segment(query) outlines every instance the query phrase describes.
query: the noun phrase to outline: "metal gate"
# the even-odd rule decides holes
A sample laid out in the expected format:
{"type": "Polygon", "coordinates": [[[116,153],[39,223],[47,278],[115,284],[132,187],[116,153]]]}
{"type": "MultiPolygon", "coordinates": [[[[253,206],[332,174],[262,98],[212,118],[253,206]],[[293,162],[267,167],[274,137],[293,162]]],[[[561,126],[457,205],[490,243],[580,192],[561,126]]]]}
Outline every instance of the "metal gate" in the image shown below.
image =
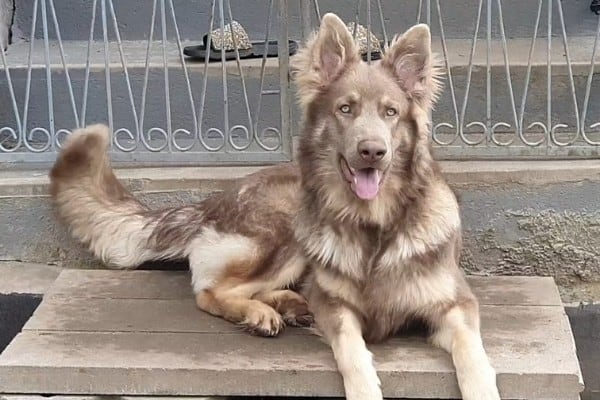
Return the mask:
{"type": "MultiPolygon", "coordinates": [[[[288,78],[287,9],[285,1],[262,1],[264,34],[258,41],[278,40],[279,58],[263,58],[242,61],[236,48],[236,59],[224,62],[191,62],[183,56],[184,45],[201,43],[202,35],[195,41],[185,41],[181,36],[180,17],[172,0],[137,1],[140,8],[152,8],[148,20],[133,21],[148,29],[147,39],[129,41],[122,38],[118,7],[126,3],[110,0],[97,0],[82,2],[80,18],[89,28],[89,37],[67,40],[61,33],[68,21],[62,19],[55,0],[34,0],[32,4],[29,43],[11,46],[6,54],[0,51],[3,69],[0,96],[0,162],[52,162],[71,129],[95,122],[107,123],[114,133],[110,155],[116,162],[142,164],[234,164],[267,163],[289,160],[291,156],[290,99],[288,78]]],[[[205,29],[223,33],[234,18],[230,1],[214,0],[201,5],[206,14],[205,29]]]]}
{"type": "Polygon", "coordinates": [[[569,0],[485,0],[461,1],[420,0],[410,1],[354,0],[351,7],[341,7],[339,2],[323,0],[306,0],[302,3],[303,31],[308,31],[314,22],[319,20],[322,12],[333,10],[347,20],[362,24],[385,43],[389,42],[390,34],[401,33],[414,23],[427,23],[432,31],[432,46],[439,55],[446,72],[445,90],[432,114],[432,140],[437,158],[448,159],[600,158],[600,77],[595,70],[599,61],[597,56],[600,37],[600,16],[591,13],[589,2],[569,0]]]}
{"type": "Polygon", "coordinates": [[[447,71],[446,88],[433,114],[432,140],[437,157],[447,159],[600,158],[600,78],[595,71],[600,34],[600,17],[592,15],[584,2],[572,0],[444,0],[323,0],[209,1],[145,0],[141,1],[91,0],[81,3],[76,22],[88,26],[87,34],[77,37],[60,3],[53,0],[23,0],[31,17],[27,40],[10,47],[7,53],[0,52],[3,69],[0,79],[0,163],[52,162],[70,129],[93,122],[108,122],[114,133],[110,156],[117,162],[138,164],[239,164],[280,162],[291,159],[295,124],[290,122],[294,101],[288,78],[288,37],[302,41],[317,25],[322,13],[332,10],[349,22],[361,23],[385,45],[393,35],[420,21],[431,25],[434,47],[447,71]],[[183,47],[201,42],[203,33],[215,30],[223,33],[232,19],[257,33],[252,38],[262,42],[277,39],[279,57],[245,60],[238,56],[227,62],[194,62],[184,58],[183,47]],[[143,37],[128,38],[133,25],[147,32],[143,37]],[[132,11],[144,8],[145,14],[138,18],[132,17],[132,11]]]}

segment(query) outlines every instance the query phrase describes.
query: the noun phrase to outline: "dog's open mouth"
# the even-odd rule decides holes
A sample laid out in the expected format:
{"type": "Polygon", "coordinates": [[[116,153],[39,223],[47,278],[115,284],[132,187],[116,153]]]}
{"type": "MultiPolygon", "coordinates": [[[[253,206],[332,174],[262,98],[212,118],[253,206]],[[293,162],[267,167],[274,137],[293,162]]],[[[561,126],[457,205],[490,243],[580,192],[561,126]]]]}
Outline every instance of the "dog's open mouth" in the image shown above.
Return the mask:
{"type": "Polygon", "coordinates": [[[383,173],[381,170],[374,168],[369,168],[355,169],[350,166],[343,156],[340,156],[340,167],[345,179],[349,182],[351,189],[360,199],[367,200],[371,200],[376,197],[383,179],[383,173]]]}

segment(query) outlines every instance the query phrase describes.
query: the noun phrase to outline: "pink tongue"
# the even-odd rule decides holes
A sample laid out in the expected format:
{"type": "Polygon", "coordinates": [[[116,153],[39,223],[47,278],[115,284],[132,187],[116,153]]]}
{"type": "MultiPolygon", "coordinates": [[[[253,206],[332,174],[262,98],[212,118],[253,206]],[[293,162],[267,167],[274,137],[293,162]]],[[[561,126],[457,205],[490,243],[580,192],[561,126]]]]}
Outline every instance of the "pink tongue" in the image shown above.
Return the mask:
{"type": "Polygon", "coordinates": [[[365,200],[370,200],[375,198],[378,192],[379,188],[379,170],[372,168],[363,168],[355,171],[355,192],[358,197],[365,200]]]}

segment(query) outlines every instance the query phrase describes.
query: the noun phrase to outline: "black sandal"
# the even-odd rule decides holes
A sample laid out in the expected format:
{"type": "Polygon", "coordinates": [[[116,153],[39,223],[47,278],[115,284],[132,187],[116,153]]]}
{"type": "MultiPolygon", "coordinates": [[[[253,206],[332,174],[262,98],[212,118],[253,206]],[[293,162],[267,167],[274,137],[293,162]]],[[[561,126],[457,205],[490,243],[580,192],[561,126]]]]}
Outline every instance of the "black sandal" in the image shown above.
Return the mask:
{"type": "MultiPolygon", "coordinates": [[[[221,35],[221,28],[214,30],[210,33],[210,47],[208,51],[208,57],[209,61],[222,61],[222,50],[223,51],[225,60],[236,60],[236,54],[235,47],[237,46],[240,59],[257,58],[262,58],[266,54],[267,57],[276,57],[279,55],[278,50],[278,42],[275,40],[268,41],[265,45],[265,41],[251,41],[243,27],[236,20],[224,26],[224,35],[221,35]],[[233,36],[231,32],[233,29],[233,36]]],[[[186,46],[182,52],[193,60],[206,61],[207,46],[209,39],[209,34],[203,36],[203,44],[194,46],[186,46]]],[[[295,54],[298,49],[298,42],[289,39],[288,47],[289,55],[295,54]]]]}
{"type": "Polygon", "coordinates": [[[382,55],[382,46],[380,41],[373,33],[368,31],[365,27],[359,24],[355,26],[355,22],[351,22],[347,24],[347,28],[355,39],[355,41],[359,47],[359,51],[363,60],[367,62],[368,58],[367,34],[371,35],[370,36],[371,60],[377,60],[381,59],[382,55]]]}

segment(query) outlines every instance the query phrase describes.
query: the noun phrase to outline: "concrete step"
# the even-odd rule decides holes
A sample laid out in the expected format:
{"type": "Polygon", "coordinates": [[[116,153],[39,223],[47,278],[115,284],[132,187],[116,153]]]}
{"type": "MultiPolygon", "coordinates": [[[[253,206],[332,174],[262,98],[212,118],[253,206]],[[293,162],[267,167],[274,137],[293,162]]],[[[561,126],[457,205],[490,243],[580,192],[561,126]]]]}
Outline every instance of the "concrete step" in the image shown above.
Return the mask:
{"type": "Polygon", "coordinates": [[[24,263],[12,261],[0,261],[0,295],[0,353],[20,331],[41,301],[42,296],[53,283],[60,271],[60,267],[31,263],[24,263]]]}
{"type": "MultiPolygon", "coordinates": [[[[146,132],[153,127],[166,128],[164,69],[166,64],[169,72],[170,107],[174,130],[181,128],[194,131],[192,108],[199,112],[205,64],[187,60],[185,65],[189,72],[193,103],[191,103],[176,43],[168,41],[164,60],[160,43],[154,43],[148,65],[149,81],[143,126],[146,132]]],[[[115,127],[136,131],[134,113],[130,103],[128,90],[116,43],[109,43],[109,56],[106,62],[103,44],[95,42],[91,48],[89,91],[85,122],[107,122],[105,65],[109,67],[115,127]]],[[[449,80],[433,116],[435,124],[445,122],[455,126],[465,98],[471,41],[463,39],[447,40],[448,59],[456,102],[455,111],[449,80]]],[[[550,125],[565,123],[570,127],[558,130],[561,140],[567,140],[576,129],[575,109],[562,41],[555,38],[552,42],[551,99],[550,125]]],[[[506,121],[512,128],[498,127],[498,140],[505,141],[514,136],[515,121],[501,43],[495,40],[492,44],[490,56],[490,81],[492,97],[490,105],[491,125],[506,121]]],[[[539,39],[535,48],[524,116],[524,126],[536,121],[547,123],[547,72],[546,39],[539,39]]],[[[50,42],[50,74],[52,82],[55,129],[71,129],[76,123],[57,42],[50,42]]],[[[27,123],[27,127],[49,127],[45,57],[41,41],[37,41],[32,60],[31,98],[27,123]]],[[[480,39],[476,46],[470,88],[463,125],[477,120],[485,124],[488,106],[486,100],[486,42],[480,39]]],[[[594,37],[576,37],[568,42],[577,104],[581,115],[591,61],[594,37]]],[[[268,59],[264,71],[264,82],[259,127],[280,126],[279,63],[277,59],[268,59]]],[[[222,63],[210,63],[207,69],[208,83],[202,125],[204,130],[214,127],[224,129],[222,63]]],[[[507,42],[515,110],[519,118],[524,90],[530,43],[528,39],[512,39],[507,42]]],[[[77,114],[81,117],[87,50],[87,41],[65,41],[63,45],[72,85],[77,114]]],[[[135,110],[140,119],[142,90],[144,81],[147,42],[142,41],[123,42],[123,49],[129,73],[135,110]]],[[[6,56],[20,113],[23,117],[28,68],[29,44],[23,43],[12,46],[6,56]]],[[[235,62],[228,62],[225,67],[227,72],[229,125],[249,125],[240,72],[235,62]]],[[[261,72],[261,60],[241,60],[253,119],[257,109],[261,72]]],[[[17,127],[5,76],[0,79],[0,103],[8,105],[0,109],[0,119],[5,126],[17,127]]],[[[595,122],[600,112],[600,79],[594,78],[591,85],[591,98],[587,112],[587,127],[595,122]]],[[[456,132],[454,128],[441,128],[438,132],[442,141],[449,141],[456,132]]],[[[481,127],[464,128],[469,140],[480,139],[481,127]]],[[[297,133],[299,114],[291,97],[293,108],[293,130],[297,133]]],[[[534,129],[526,136],[533,142],[542,134],[534,129]]],[[[434,38],[434,49],[442,54],[440,38],[434,38]]],[[[588,129],[591,140],[600,140],[600,133],[588,129]]],[[[243,135],[238,130],[233,135],[244,145],[243,135]]],[[[32,135],[32,141],[45,139],[39,132],[32,135]]],[[[206,139],[218,142],[219,138],[208,135],[206,139]]],[[[122,136],[124,147],[131,144],[122,136]]],[[[180,136],[181,145],[187,145],[184,137],[180,136]]],[[[11,139],[4,137],[8,145],[11,139]]]]}
{"type": "MultiPolygon", "coordinates": [[[[140,40],[148,37],[152,15],[152,2],[113,1],[121,36],[126,40],[140,40]]],[[[80,40],[88,37],[92,15],[92,1],[84,2],[74,0],[54,2],[63,40],[80,40]]],[[[471,0],[443,0],[441,6],[445,33],[450,38],[471,38],[475,28],[478,3],[471,0]]],[[[208,0],[174,1],[174,9],[180,33],[184,39],[200,40],[209,28],[210,4],[208,0]]],[[[510,38],[531,37],[537,13],[538,1],[502,0],[505,30],[510,38]]],[[[422,22],[426,20],[426,2],[419,0],[406,0],[399,8],[396,0],[385,0],[381,2],[387,31],[393,33],[401,32],[416,22],[420,2],[422,14],[422,22]]],[[[576,36],[595,35],[597,18],[589,9],[589,1],[573,0],[562,0],[564,19],[569,35],[576,36]]],[[[264,38],[269,1],[256,1],[248,8],[246,0],[231,0],[232,14],[246,29],[252,38],[264,38]]],[[[33,0],[19,0],[16,4],[14,29],[16,38],[29,38],[32,30],[33,0]]],[[[354,21],[356,12],[357,0],[318,0],[321,14],[330,11],[337,12],[345,21],[354,21]]],[[[301,37],[300,1],[290,1],[288,7],[290,36],[297,39],[301,37]]],[[[381,33],[376,3],[372,1],[372,28],[375,33],[381,33]]],[[[559,11],[553,4],[553,34],[560,34],[559,11]]],[[[498,35],[498,14],[496,2],[492,2],[493,34],[498,35]]],[[[175,36],[168,5],[166,11],[168,25],[167,36],[172,40],[175,36]]],[[[278,33],[277,2],[275,2],[272,20],[272,35],[278,33]]],[[[438,31],[438,15],[435,2],[431,2],[434,33],[438,31]]],[[[98,38],[102,33],[100,8],[98,8],[95,29],[98,38]]],[[[547,16],[544,5],[539,31],[545,33],[547,16]]],[[[111,16],[107,10],[109,38],[115,38],[111,16]]],[[[360,22],[366,24],[366,2],[362,1],[360,22]]],[[[483,38],[485,28],[486,8],[484,4],[480,29],[483,38]]],[[[43,37],[42,27],[39,16],[34,36],[43,37]]],[[[159,6],[155,28],[156,35],[160,35],[160,10],[159,6]]],[[[50,21],[49,36],[55,38],[54,26],[50,21]]],[[[314,7],[310,4],[313,23],[315,19],[314,7]]]]}
{"type": "MultiPolygon", "coordinates": [[[[23,330],[0,356],[0,393],[128,395],[225,395],[342,396],[342,385],[330,349],[308,330],[290,328],[277,339],[256,338],[239,331],[235,325],[195,310],[187,273],[136,271],[86,271],[64,270],[23,330]]],[[[575,400],[583,387],[571,331],[556,288],[551,278],[471,277],[470,282],[481,303],[483,339],[498,376],[498,382],[503,398],[552,399],[575,400]]],[[[408,338],[396,338],[372,348],[386,398],[457,398],[458,390],[450,356],[416,336],[408,338]]]]}

